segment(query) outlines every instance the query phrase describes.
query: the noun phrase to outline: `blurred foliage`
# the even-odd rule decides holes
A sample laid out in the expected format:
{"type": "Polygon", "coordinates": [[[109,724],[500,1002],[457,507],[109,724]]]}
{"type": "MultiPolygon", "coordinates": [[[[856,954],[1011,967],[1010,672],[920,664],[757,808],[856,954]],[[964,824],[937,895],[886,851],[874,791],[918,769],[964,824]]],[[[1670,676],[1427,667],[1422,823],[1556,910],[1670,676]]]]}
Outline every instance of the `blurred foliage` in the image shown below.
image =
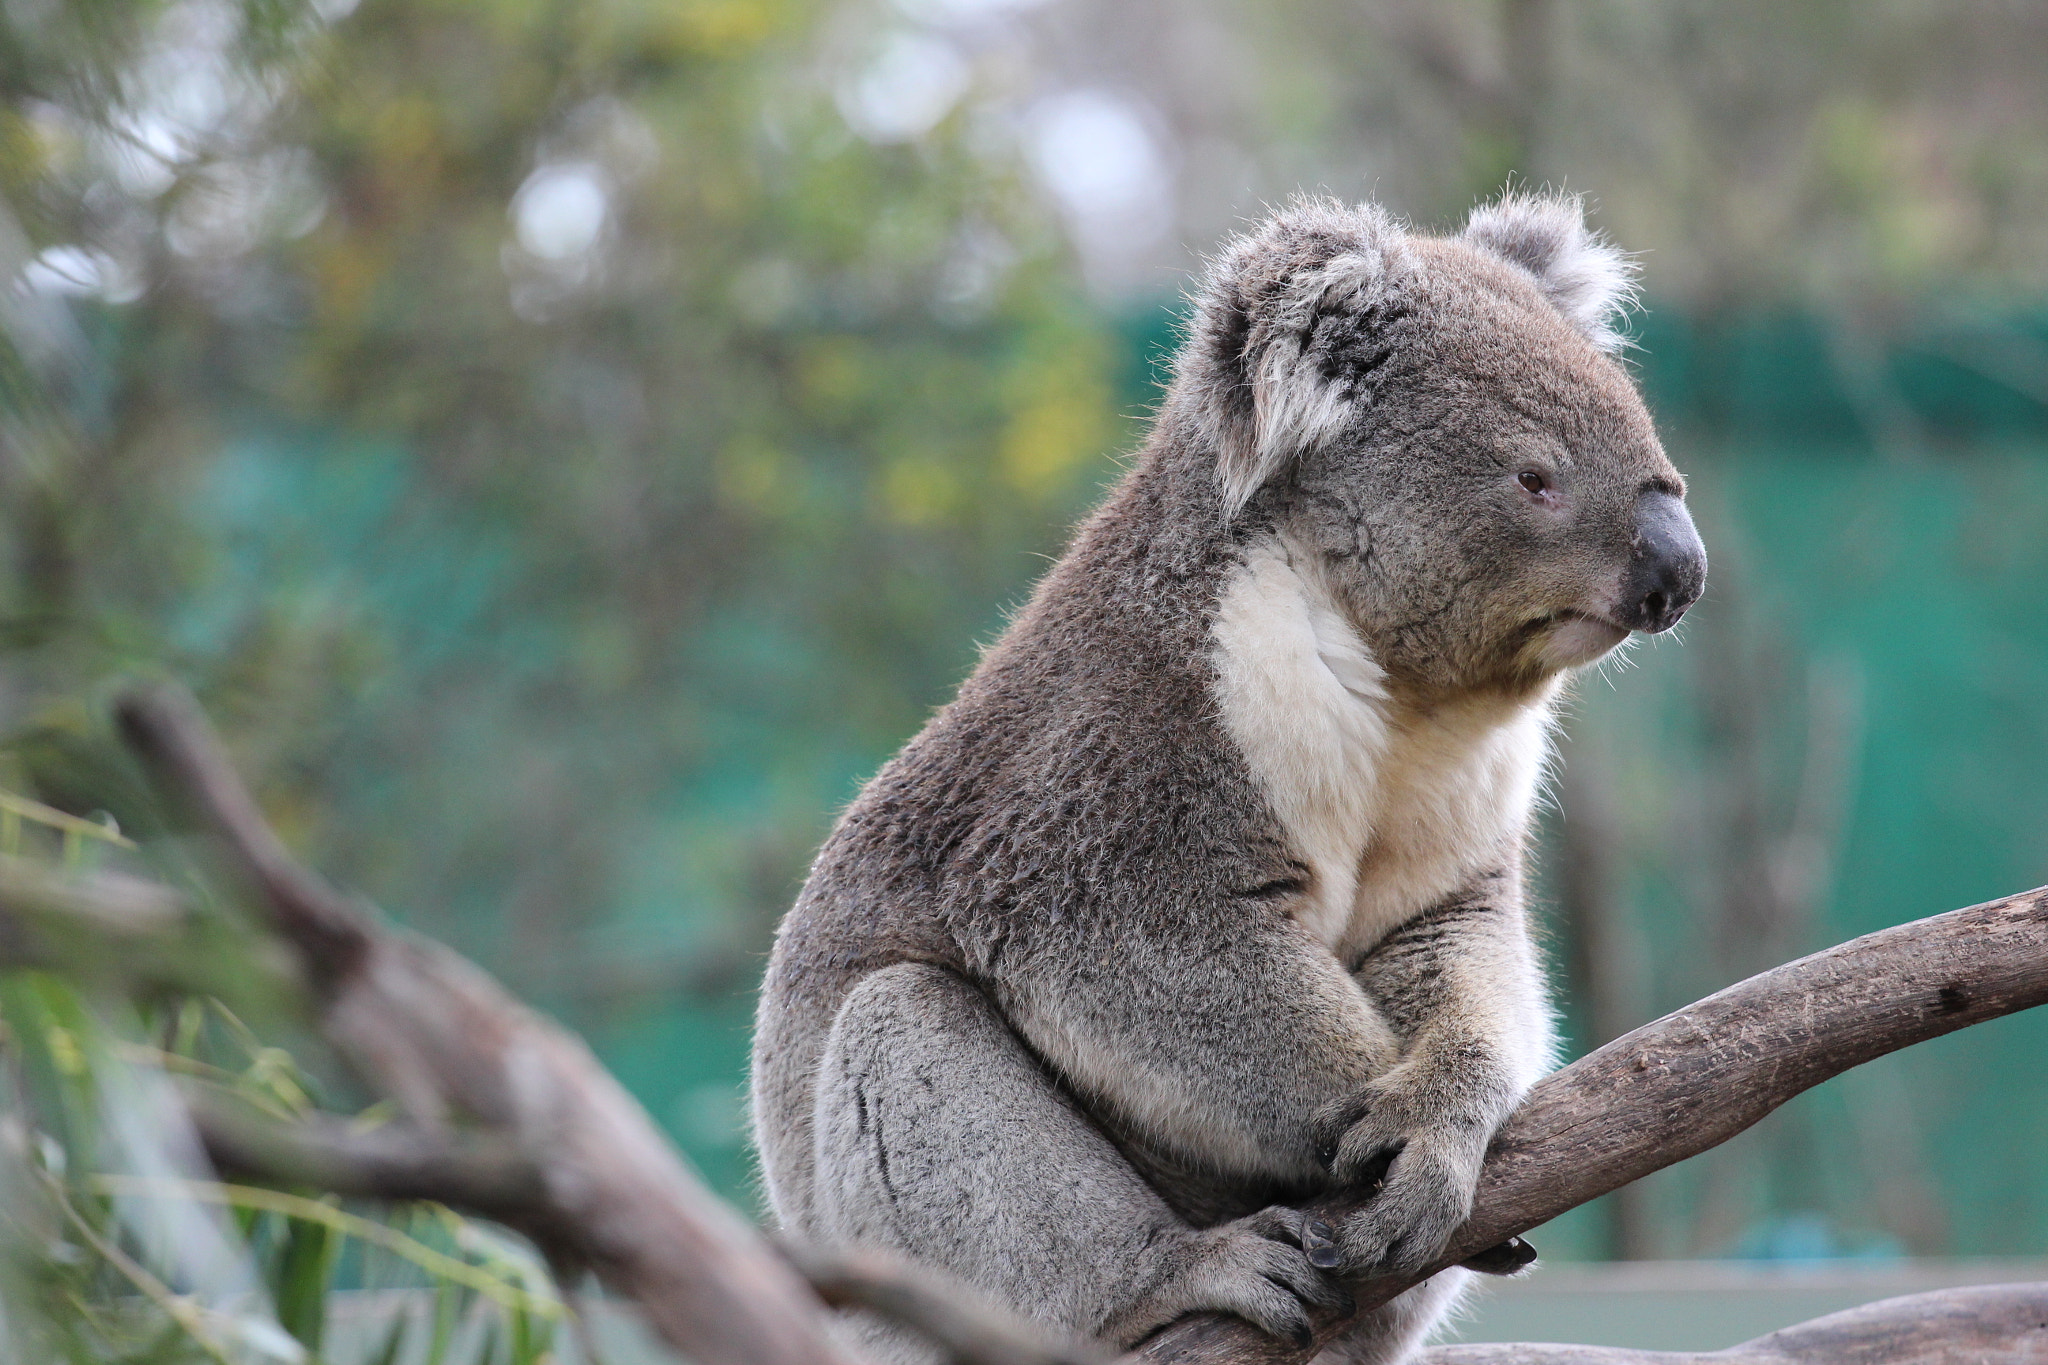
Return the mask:
{"type": "MultiPolygon", "coordinates": [[[[351,1365],[540,1365],[554,1361],[567,1310],[546,1268],[526,1244],[435,1204],[354,1210],[329,1194],[219,1183],[207,1169],[178,1090],[192,1087],[285,1121],[307,1117],[324,1087],[219,1001],[187,997],[138,1003],[46,972],[0,973],[0,1328],[0,1351],[20,1365],[85,1365],[331,1361],[351,1365]],[[334,1291],[357,1290],[375,1311],[343,1310],[334,1291]]],[[[88,824],[0,791],[0,856],[57,862],[76,872],[102,860],[97,850],[135,847],[106,825],[88,824]]],[[[389,1115],[377,1105],[354,1120],[372,1126],[389,1115]]]]}
{"type": "Polygon", "coordinates": [[[1558,184],[1589,196],[1601,225],[1642,258],[1650,296],[1699,314],[1792,303],[1848,318],[1885,319],[1945,295],[1997,300],[2014,288],[2036,298],[2048,287],[2048,64],[2048,8],[2009,0],[1520,0],[1130,0],[1090,3],[1048,5],[1032,34],[1050,50],[1041,65],[1140,101],[1166,135],[1179,184],[1179,242],[1206,245],[1248,213],[1303,186],[1376,199],[1425,223],[1453,223],[1507,180],[1558,184]]]}
{"type": "Polygon", "coordinates": [[[21,779],[52,800],[107,804],[91,689],[114,672],[168,671],[191,683],[230,733],[280,827],[311,857],[587,1029],[696,997],[718,1022],[693,1106],[737,1177],[735,1062],[754,960],[832,809],[960,675],[1126,437],[1114,336],[1083,295],[1013,161],[980,153],[960,118],[912,146],[855,138],[833,104],[812,3],[369,0],[353,12],[284,0],[0,8],[3,273],[32,281],[9,297],[0,604],[10,646],[0,707],[21,779]]]}

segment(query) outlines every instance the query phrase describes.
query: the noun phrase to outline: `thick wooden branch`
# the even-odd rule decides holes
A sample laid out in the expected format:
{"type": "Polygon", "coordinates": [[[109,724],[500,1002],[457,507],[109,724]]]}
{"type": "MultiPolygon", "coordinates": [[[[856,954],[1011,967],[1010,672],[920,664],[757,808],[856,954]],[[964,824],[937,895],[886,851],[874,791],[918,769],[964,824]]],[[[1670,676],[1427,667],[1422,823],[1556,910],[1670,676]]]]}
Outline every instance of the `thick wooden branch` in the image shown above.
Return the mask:
{"type": "MultiPolygon", "coordinates": [[[[1370,1279],[1358,1287],[1358,1311],[1365,1312],[1425,1278],[1611,1190],[1724,1142],[1811,1086],[1878,1056],[1993,1018],[2048,1002],[2048,887],[1874,933],[1755,976],[1622,1037],[1542,1081],[1496,1138],[1483,1171],[1473,1216],[1424,1276],[1370,1279]]],[[[1140,1359],[1182,1365],[1285,1365],[1307,1360],[1351,1320],[1331,1314],[1318,1320],[1315,1344],[1302,1349],[1266,1336],[1236,1317],[1208,1313],[1174,1323],[1139,1348],[1140,1359]]],[[[1339,1219],[1363,1203],[1337,1199],[1318,1211],[1339,1219]]]]}
{"type": "Polygon", "coordinates": [[[1820,1318],[1716,1352],[1668,1352],[1566,1344],[1477,1344],[1436,1347],[1421,1354],[1417,1365],[1964,1365],[2039,1365],[2048,1360],[2048,1283],[1949,1289],[1891,1299],[1820,1318]]]}

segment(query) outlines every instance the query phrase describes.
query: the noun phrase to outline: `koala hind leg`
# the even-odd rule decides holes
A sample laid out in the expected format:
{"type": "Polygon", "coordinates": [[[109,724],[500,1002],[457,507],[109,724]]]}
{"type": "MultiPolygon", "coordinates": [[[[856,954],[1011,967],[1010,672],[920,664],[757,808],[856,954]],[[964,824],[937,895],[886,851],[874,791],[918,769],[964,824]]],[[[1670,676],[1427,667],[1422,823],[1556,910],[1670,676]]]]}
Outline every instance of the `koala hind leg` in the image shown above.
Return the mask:
{"type": "MultiPolygon", "coordinates": [[[[922,964],[899,964],[871,974],[851,991],[835,1019],[815,1083],[815,1178],[809,1225],[793,1229],[822,1243],[887,1249],[944,1270],[1035,1323],[1125,1347],[1185,1312],[1234,1311],[1274,1334],[1301,1337],[1308,1327],[1304,1305],[1341,1303],[1347,1292],[1311,1264],[1300,1246],[1302,1215],[1277,1207],[1208,1229],[1192,1228],[1169,1207],[1047,1073],[981,992],[948,970],[922,964]]],[[[859,1331],[866,1344],[896,1359],[916,1358],[905,1342],[871,1324],[859,1331]]]]}

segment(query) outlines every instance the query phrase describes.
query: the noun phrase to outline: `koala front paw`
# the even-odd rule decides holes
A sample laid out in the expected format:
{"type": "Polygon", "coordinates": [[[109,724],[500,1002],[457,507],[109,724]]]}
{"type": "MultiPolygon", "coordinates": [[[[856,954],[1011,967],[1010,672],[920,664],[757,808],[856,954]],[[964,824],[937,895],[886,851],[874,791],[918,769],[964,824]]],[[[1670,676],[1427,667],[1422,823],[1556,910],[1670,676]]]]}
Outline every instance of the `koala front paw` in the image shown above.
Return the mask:
{"type": "Polygon", "coordinates": [[[1195,1311],[1220,1311],[1239,1315],[1266,1332],[1304,1347],[1313,1340],[1311,1309],[1350,1311],[1352,1294],[1320,1265],[1335,1265],[1337,1231],[1297,1210],[1276,1206],[1225,1224],[1192,1233],[1167,1281],[1134,1310],[1121,1330],[1107,1334],[1126,1347],[1153,1327],[1195,1311]]]}
{"type": "Polygon", "coordinates": [[[1489,1131],[1489,1126],[1474,1122],[1416,1121],[1403,1105],[1391,1098],[1369,1110],[1346,1131],[1330,1165],[1341,1183],[1352,1189],[1377,1189],[1367,1206],[1344,1221],[1337,1238],[1347,1269],[1355,1273],[1413,1273],[1428,1267],[1470,1215],[1489,1131]]]}
{"type": "Polygon", "coordinates": [[[1471,1213],[1479,1163],[1460,1141],[1444,1141],[1436,1134],[1411,1135],[1393,1156],[1381,1186],[1367,1206],[1344,1221],[1337,1236],[1347,1266],[1356,1271],[1410,1274],[1428,1267],[1471,1213]]]}

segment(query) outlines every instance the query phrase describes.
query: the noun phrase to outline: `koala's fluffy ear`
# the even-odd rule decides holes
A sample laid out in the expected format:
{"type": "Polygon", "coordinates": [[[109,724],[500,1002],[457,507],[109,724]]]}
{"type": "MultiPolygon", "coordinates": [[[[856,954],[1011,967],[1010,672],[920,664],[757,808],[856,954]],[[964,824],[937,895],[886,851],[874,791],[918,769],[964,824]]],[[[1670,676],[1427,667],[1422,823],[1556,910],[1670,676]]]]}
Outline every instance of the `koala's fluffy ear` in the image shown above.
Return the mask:
{"type": "Polygon", "coordinates": [[[1474,209],[1462,236],[1465,241],[1527,270],[1560,313],[1600,349],[1612,354],[1627,343],[1614,324],[1635,298],[1635,264],[1627,255],[1585,226],[1582,199],[1577,196],[1510,193],[1494,204],[1474,209]]]}
{"type": "Polygon", "coordinates": [[[1407,268],[1404,232],[1379,208],[1320,199],[1295,201],[1252,234],[1234,240],[1213,263],[1197,299],[1190,330],[1177,367],[1177,386],[1190,395],[1206,436],[1217,452],[1217,477],[1226,516],[1233,515],[1295,456],[1342,431],[1358,407],[1371,401],[1374,372],[1392,351],[1384,327],[1403,313],[1394,299],[1407,268]]]}

